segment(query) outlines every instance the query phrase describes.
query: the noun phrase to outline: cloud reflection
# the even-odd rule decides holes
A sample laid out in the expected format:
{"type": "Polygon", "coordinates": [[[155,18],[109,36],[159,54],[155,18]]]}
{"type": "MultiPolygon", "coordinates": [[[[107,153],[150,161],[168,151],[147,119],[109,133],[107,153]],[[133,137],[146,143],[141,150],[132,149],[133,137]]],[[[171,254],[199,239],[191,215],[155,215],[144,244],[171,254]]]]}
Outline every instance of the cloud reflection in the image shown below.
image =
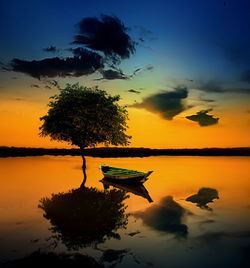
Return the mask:
{"type": "Polygon", "coordinates": [[[189,201],[193,203],[196,203],[198,207],[203,208],[201,209],[213,210],[207,206],[207,203],[212,202],[213,202],[214,199],[219,199],[218,192],[216,189],[210,188],[201,188],[198,192],[198,193],[188,197],[187,199],[186,197],[186,201],[189,201]]]}
{"type": "Polygon", "coordinates": [[[158,231],[160,231],[173,234],[177,237],[181,237],[185,238],[188,233],[188,226],[182,223],[182,219],[185,213],[185,209],[178,204],[178,203],[174,201],[172,196],[167,196],[160,200],[159,204],[154,205],[150,207],[143,211],[136,212],[134,215],[137,217],[142,219],[145,224],[158,231]]]}

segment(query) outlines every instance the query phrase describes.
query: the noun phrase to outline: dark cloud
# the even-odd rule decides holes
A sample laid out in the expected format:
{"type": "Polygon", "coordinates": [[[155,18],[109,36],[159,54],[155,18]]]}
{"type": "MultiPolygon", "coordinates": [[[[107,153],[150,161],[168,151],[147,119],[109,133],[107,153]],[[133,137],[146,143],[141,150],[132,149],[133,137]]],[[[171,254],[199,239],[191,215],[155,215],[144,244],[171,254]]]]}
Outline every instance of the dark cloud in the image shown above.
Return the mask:
{"type": "Polygon", "coordinates": [[[216,81],[211,81],[213,80],[206,82],[201,82],[200,85],[196,86],[195,88],[199,90],[207,92],[222,93],[226,92],[226,90],[222,88],[220,83],[216,81]]]}
{"type": "Polygon", "coordinates": [[[0,71],[2,72],[6,72],[11,71],[11,69],[9,65],[1,61],[0,62],[0,71]]]}
{"type": "Polygon", "coordinates": [[[227,91],[230,92],[245,94],[250,94],[250,88],[235,88],[227,91]]]}
{"type": "Polygon", "coordinates": [[[128,90],[128,92],[133,93],[140,94],[141,92],[133,89],[129,89],[131,90],[128,90]]]}
{"type": "Polygon", "coordinates": [[[209,110],[203,110],[196,113],[196,115],[186,116],[186,118],[192,121],[198,122],[200,126],[208,126],[213,125],[218,123],[219,118],[214,118],[213,115],[208,115],[207,113],[213,110],[211,109],[207,109],[209,110]]]}
{"type": "Polygon", "coordinates": [[[54,46],[52,45],[48,47],[43,49],[43,51],[48,52],[55,53],[57,50],[56,46],[54,46]]]}
{"type": "Polygon", "coordinates": [[[212,202],[213,202],[214,199],[219,199],[218,192],[216,189],[210,188],[201,188],[198,192],[198,193],[187,198],[186,197],[186,201],[193,202],[191,203],[196,203],[198,207],[203,208],[201,209],[206,209],[210,210],[212,209],[207,206],[207,203],[212,202]]]}
{"type": "Polygon", "coordinates": [[[102,77],[94,80],[118,80],[116,79],[127,80],[132,79],[141,69],[142,68],[138,68],[130,75],[128,75],[124,74],[122,70],[113,65],[111,65],[113,69],[108,69],[104,70],[104,69],[99,70],[99,71],[102,75],[102,77]]]}
{"type": "Polygon", "coordinates": [[[174,90],[175,91],[169,92],[162,92],[151,95],[143,99],[141,103],[137,103],[129,106],[132,107],[139,108],[143,108],[151,112],[157,113],[163,118],[168,120],[172,120],[174,116],[175,116],[180,113],[189,108],[185,105],[184,101],[187,97],[188,96],[188,92],[187,88],[183,88],[179,87],[174,90]]]}
{"type": "Polygon", "coordinates": [[[142,26],[137,25],[133,25],[135,26],[133,27],[136,32],[138,36],[138,39],[139,43],[143,43],[147,41],[152,41],[157,39],[154,35],[154,33],[150,30],[142,26]]]}
{"type": "Polygon", "coordinates": [[[60,85],[59,85],[58,81],[54,80],[48,80],[45,82],[49,85],[47,85],[51,90],[51,87],[56,87],[54,88],[60,89],[60,85]]]}
{"type": "Polygon", "coordinates": [[[201,226],[203,224],[209,224],[217,222],[216,221],[211,219],[207,219],[200,222],[201,226]]]}
{"type": "Polygon", "coordinates": [[[137,75],[135,74],[141,70],[141,68],[137,68],[133,73],[133,75],[137,75]]]}
{"type": "MultiPolygon", "coordinates": [[[[135,43],[127,33],[128,28],[116,17],[103,15],[99,18],[84,18],[77,24],[79,34],[75,36],[73,44],[78,44],[83,45],[83,47],[71,48],[66,49],[67,51],[71,51],[73,55],[72,57],[55,57],[29,61],[16,58],[13,59],[8,66],[7,66],[2,63],[2,71],[12,71],[25,73],[35,78],[40,79],[44,77],[52,78],[57,76],[62,77],[77,77],[94,73],[99,70],[103,77],[97,80],[108,80],[121,79],[125,80],[130,79],[143,69],[138,67],[131,75],[124,74],[122,70],[117,67],[121,60],[128,58],[135,53],[135,43]]],[[[49,47],[42,49],[46,52],[50,52],[54,53],[60,51],[55,46],[51,45],[49,47]]],[[[148,66],[143,70],[152,70],[153,66],[148,66]]]]}
{"type": "Polygon", "coordinates": [[[178,203],[173,200],[172,196],[167,196],[162,199],[159,203],[148,208],[144,211],[135,213],[135,217],[141,218],[145,224],[158,231],[160,231],[173,234],[177,237],[186,237],[188,233],[188,226],[182,223],[182,219],[185,213],[185,209],[178,204],[178,203]]]}
{"type": "Polygon", "coordinates": [[[30,87],[36,88],[40,88],[40,86],[36,84],[31,84],[30,87]]]}
{"type": "Polygon", "coordinates": [[[110,69],[106,70],[100,70],[100,74],[101,73],[103,77],[97,80],[101,80],[105,79],[108,80],[112,80],[119,79],[126,80],[130,79],[130,77],[126,75],[121,71],[123,70],[115,70],[110,69]]]}
{"type": "Polygon", "coordinates": [[[249,51],[250,41],[246,42],[246,40],[245,39],[243,44],[243,40],[239,39],[238,38],[237,43],[232,44],[228,44],[227,47],[223,47],[222,50],[223,48],[224,55],[228,60],[239,68],[244,68],[248,66],[249,66],[250,56],[250,49],[249,51]]]}
{"type": "Polygon", "coordinates": [[[149,71],[151,71],[155,68],[154,67],[153,65],[148,65],[148,67],[147,65],[145,69],[149,71]]]}
{"type": "Polygon", "coordinates": [[[212,103],[210,102],[214,102],[216,101],[212,99],[208,99],[201,97],[200,98],[201,101],[212,103]]]}
{"type": "Polygon", "coordinates": [[[194,87],[195,89],[210,93],[235,93],[246,94],[250,94],[250,88],[236,88],[238,87],[230,88],[222,86],[218,81],[209,81],[207,82],[201,82],[196,86],[194,87]]]}
{"type": "MultiPolygon", "coordinates": [[[[245,38],[243,43],[242,41],[244,40],[238,39],[236,44],[234,44],[225,48],[225,46],[223,49],[225,57],[240,70],[242,70],[242,75],[239,76],[239,80],[245,82],[250,83],[250,71],[249,67],[250,57],[250,49],[249,51],[250,44],[250,40],[245,40],[245,38]]],[[[248,92],[241,92],[244,93],[250,93],[250,89],[249,88],[248,92]]]]}
{"type": "Polygon", "coordinates": [[[213,244],[224,238],[249,238],[250,236],[250,230],[245,230],[247,231],[229,232],[222,231],[214,232],[209,232],[201,235],[196,238],[202,242],[209,244],[213,244]]]}
{"type": "Polygon", "coordinates": [[[241,77],[241,80],[245,82],[250,83],[250,69],[249,69],[245,71],[244,71],[241,77]]]}
{"type": "Polygon", "coordinates": [[[18,59],[13,59],[11,62],[12,71],[25,73],[35,78],[48,77],[54,77],[58,76],[63,77],[69,76],[70,77],[78,77],[84,75],[88,75],[93,73],[103,67],[103,61],[101,56],[95,53],[82,48],[80,56],[69,57],[62,59],[57,57],[40,60],[27,61],[18,59]]]}
{"type": "Polygon", "coordinates": [[[80,21],[78,25],[78,30],[79,34],[75,36],[74,44],[80,44],[90,49],[103,52],[107,56],[113,59],[113,61],[129,58],[131,54],[135,54],[135,43],[126,32],[127,32],[127,29],[121,21],[116,17],[105,15],[101,15],[100,19],[98,18],[85,18],[80,21]]]}

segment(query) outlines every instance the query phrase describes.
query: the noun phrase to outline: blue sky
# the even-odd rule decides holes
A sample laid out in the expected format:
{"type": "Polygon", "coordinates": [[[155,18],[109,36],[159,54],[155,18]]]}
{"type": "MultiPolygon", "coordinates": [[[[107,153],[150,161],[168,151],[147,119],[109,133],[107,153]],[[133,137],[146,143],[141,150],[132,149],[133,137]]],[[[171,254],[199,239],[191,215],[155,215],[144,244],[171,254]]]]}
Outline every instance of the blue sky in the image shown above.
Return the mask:
{"type": "Polygon", "coordinates": [[[249,15],[250,5],[249,1],[170,1],[15,1],[1,1],[1,34],[2,38],[1,45],[1,60],[7,61],[14,57],[30,59],[39,59],[50,56],[43,52],[42,48],[52,45],[61,48],[70,47],[70,43],[76,33],[75,25],[84,17],[93,17],[101,14],[114,15],[121,19],[125,25],[131,28],[130,32],[132,36],[138,37],[140,30],[134,26],[142,27],[152,32],[146,36],[148,39],[143,46],[153,49],[144,49],[140,46],[136,49],[141,58],[150,58],[150,54],[154,54],[160,65],[172,70],[173,74],[183,79],[186,75],[191,79],[205,78],[209,79],[220,78],[231,80],[234,75],[235,80],[245,66],[243,62],[237,66],[233,59],[238,50],[245,49],[248,58],[250,41],[249,28],[250,20],[249,15]]]}

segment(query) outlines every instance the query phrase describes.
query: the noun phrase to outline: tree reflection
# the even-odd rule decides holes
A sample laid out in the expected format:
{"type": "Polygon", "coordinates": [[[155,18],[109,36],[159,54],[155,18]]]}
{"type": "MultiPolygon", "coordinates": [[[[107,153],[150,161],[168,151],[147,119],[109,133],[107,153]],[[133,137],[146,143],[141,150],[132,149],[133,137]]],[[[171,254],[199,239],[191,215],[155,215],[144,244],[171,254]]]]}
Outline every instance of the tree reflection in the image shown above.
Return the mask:
{"type": "Polygon", "coordinates": [[[201,188],[198,192],[198,193],[187,198],[186,197],[186,201],[189,201],[193,203],[196,203],[198,207],[202,208],[203,209],[212,210],[211,208],[206,205],[208,204],[206,203],[213,202],[214,199],[219,199],[218,192],[216,189],[210,188],[201,188]]]}
{"type": "Polygon", "coordinates": [[[41,199],[38,207],[44,210],[44,217],[49,220],[52,226],[50,229],[54,234],[55,238],[60,241],[69,249],[76,250],[83,247],[102,243],[107,239],[113,238],[120,239],[120,235],[116,231],[121,228],[126,228],[128,217],[125,213],[126,208],[123,201],[128,197],[125,192],[114,189],[109,191],[100,191],[95,188],[84,188],[74,189],[66,193],[51,194],[53,195],[49,198],[43,198],[41,199]]]}

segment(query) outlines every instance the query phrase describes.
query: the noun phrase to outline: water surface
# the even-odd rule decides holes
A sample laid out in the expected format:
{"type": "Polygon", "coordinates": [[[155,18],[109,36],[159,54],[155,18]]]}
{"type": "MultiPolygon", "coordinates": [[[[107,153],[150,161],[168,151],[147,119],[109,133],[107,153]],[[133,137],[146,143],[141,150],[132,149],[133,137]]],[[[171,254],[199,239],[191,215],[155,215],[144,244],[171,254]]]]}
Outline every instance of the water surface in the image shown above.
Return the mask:
{"type": "Polygon", "coordinates": [[[77,192],[82,180],[81,158],[69,156],[59,157],[44,156],[0,159],[0,262],[3,266],[13,260],[20,259],[36,251],[72,254],[76,252],[86,254],[106,267],[248,267],[250,251],[250,162],[248,157],[173,157],[163,156],[139,158],[97,158],[87,157],[87,189],[85,193],[77,192]],[[111,197],[110,190],[115,189],[111,184],[105,192],[99,167],[101,163],[142,171],[155,170],[144,184],[145,189],[123,188],[121,193],[111,197]],[[43,197],[52,202],[46,207],[42,206],[43,197]],[[126,199],[124,190],[130,191],[126,199]],[[97,194],[92,192],[93,187],[97,189],[97,194]],[[79,225],[79,219],[86,225],[79,225]],[[50,199],[53,193],[56,198],[50,199]]]}

